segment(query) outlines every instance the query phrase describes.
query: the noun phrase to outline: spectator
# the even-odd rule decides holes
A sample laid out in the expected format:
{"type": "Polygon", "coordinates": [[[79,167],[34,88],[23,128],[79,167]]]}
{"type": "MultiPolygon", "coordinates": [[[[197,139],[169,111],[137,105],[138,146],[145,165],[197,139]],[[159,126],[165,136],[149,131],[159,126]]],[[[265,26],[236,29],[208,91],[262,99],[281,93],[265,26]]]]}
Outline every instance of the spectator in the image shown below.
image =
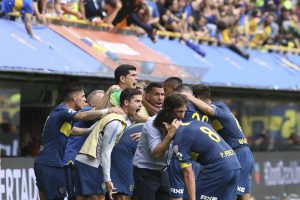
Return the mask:
{"type": "Polygon", "coordinates": [[[257,46],[261,46],[265,44],[269,38],[271,34],[272,28],[271,30],[271,25],[273,22],[275,17],[273,13],[265,13],[265,15],[261,18],[257,17],[251,20],[250,23],[250,45],[257,46]]]}
{"type": "Polygon", "coordinates": [[[92,22],[93,24],[98,25],[96,24],[106,23],[111,24],[118,12],[121,8],[122,4],[120,0],[107,0],[103,4],[103,0],[95,0],[97,1],[91,0],[80,0],[84,3],[80,3],[82,12],[85,18],[92,22]],[[104,4],[104,7],[102,7],[103,5],[104,4]]]}
{"type": "Polygon", "coordinates": [[[82,1],[74,0],[76,1],[66,0],[60,0],[61,8],[61,9],[63,12],[65,17],[72,19],[82,19],[85,17],[79,8],[84,6],[80,5],[81,3],[82,5],[82,1]]]}
{"type": "Polygon", "coordinates": [[[32,0],[21,0],[20,4],[17,4],[16,0],[3,0],[2,4],[1,5],[1,12],[4,13],[5,17],[8,18],[11,16],[10,14],[17,11],[18,12],[21,14],[22,19],[24,22],[26,31],[33,39],[40,40],[37,36],[35,36],[32,30],[32,24],[31,19],[33,12],[33,4],[32,0]]]}
{"type": "Polygon", "coordinates": [[[182,18],[181,13],[179,10],[178,0],[167,0],[165,4],[166,11],[164,15],[161,16],[167,30],[174,32],[182,32],[183,30],[183,22],[182,18]]]}

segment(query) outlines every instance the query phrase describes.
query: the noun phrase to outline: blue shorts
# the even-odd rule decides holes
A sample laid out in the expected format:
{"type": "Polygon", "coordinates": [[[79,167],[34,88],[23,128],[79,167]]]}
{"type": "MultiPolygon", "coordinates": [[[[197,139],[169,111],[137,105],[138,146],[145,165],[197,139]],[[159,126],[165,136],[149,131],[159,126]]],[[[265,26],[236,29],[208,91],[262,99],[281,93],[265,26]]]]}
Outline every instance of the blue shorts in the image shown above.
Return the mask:
{"type": "Polygon", "coordinates": [[[220,171],[217,173],[204,173],[199,175],[199,178],[196,179],[196,198],[199,199],[207,199],[228,200],[233,200],[237,198],[237,190],[236,192],[238,176],[239,178],[240,169],[234,169],[236,170],[224,171],[220,171]]]}
{"type": "Polygon", "coordinates": [[[76,194],[81,196],[100,195],[105,195],[105,187],[102,169],[101,165],[97,168],[90,166],[80,162],[81,161],[76,161],[75,165],[76,173],[76,194]]]}
{"type": "Polygon", "coordinates": [[[240,175],[238,179],[237,188],[237,194],[239,195],[243,195],[249,193],[251,193],[251,182],[253,167],[254,163],[254,159],[249,147],[243,147],[236,150],[235,149],[236,154],[241,166],[241,170],[240,175]]]}
{"type": "MultiPolygon", "coordinates": [[[[172,198],[182,198],[184,197],[185,189],[184,191],[185,185],[181,167],[180,168],[180,164],[177,158],[172,157],[169,167],[167,169],[168,175],[169,173],[170,187],[172,198]]],[[[200,164],[196,162],[193,161],[192,163],[192,167],[195,174],[195,177],[197,177],[200,171],[200,164]]]]}
{"type": "Polygon", "coordinates": [[[120,166],[114,165],[114,163],[112,163],[111,168],[111,178],[117,193],[120,194],[125,195],[132,196],[134,188],[133,167],[133,165],[127,167],[126,170],[122,169],[119,168],[123,166],[120,166]]]}
{"type": "Polygon", "coordinates": [[[45,195],[47,200],[48,199],[55,199],[62,198],[66,197],[66,182],[65,171],[63,167],[53,167],[40,164],[36,163],[34,163],[34,170],[36,178],[36,184],[39,190],[43,192],[45,195]]]}

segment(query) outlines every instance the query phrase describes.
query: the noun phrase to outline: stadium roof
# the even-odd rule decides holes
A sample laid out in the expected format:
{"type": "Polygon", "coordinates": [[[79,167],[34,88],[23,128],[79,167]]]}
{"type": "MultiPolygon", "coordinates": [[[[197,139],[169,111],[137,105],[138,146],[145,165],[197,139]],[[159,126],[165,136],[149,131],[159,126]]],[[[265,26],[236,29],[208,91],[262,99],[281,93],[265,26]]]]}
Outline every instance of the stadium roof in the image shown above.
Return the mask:
{"type": "Polygon", "coordinates": [[[20,22],[15,22],[4,20],[0,20],[0,25],[1,35],[0,40],[1,48],[0,71],[27,72],[34,73],[53,74],[73,75],[88,76],[112,76],[112,72],[109,68],[87,53],[45,26],[34,26],[33,29],[34,33],[41,39],[41,43],[29,37],[24,28],[24,24],[20,22]]]}
{"type": "Polygon", "coordinates": [[[184,44],[176,40],[159,39],[155,44],[145,37],[137,37],[87,29],[81,29],[72,27],[58,26],[51,25],[50,29],[43,26],[34,26],[33,32],[40,37],[42,42],[35,41],[28,36],[25,31],[22,23],[0,20],[0,26],[1,32],[0,43],[6,48],[1,52],[0,67],[0,71],[28,72],[52,74],[58,74],[82,76],[103,77],[113,77],[112,71],[121,63],[127,63],[134,64],[138,69],[140,78],[150,80],[163,80],[169,76],[178,76],[184,79],[188,83],[199,83],[201,81],[213,86],[279,90],[300,90],[300,57],[292,54],[266,53],[255,50],[247,50],[251,58],[247,60],[225,47],[220,47],[204,45],[200,45],[201,49],[206,52],[206,57],[202,57],[184,44]]]}

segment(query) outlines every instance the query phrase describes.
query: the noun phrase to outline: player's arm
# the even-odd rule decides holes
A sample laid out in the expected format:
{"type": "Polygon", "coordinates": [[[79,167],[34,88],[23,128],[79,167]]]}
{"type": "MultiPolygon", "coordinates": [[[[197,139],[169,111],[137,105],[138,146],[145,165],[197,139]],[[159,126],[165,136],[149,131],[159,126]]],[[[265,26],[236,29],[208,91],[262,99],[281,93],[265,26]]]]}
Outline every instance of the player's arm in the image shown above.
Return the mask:
{"type": "Polygon", "coordinates": [[[215,111],[212,106],[208,104],[200,99],[197,98],[192,95],[188,95],[188,99],[201,111],[207,115],[209,116],[213,116],[215,115],[215,111]]]}
{"type": "Polygon", "coordinates": [[[73,127],[72,126],[71,135],[75,136],[79,136],[91,133],[94,128],[98,122],[94,123],[91,127],[87,128],[73,127]]]}
{"type": "Polygon", "coordinates": [[[171,141],[177,130],[180,125],[180,121],[179,121],[176,119],[175,118],[171,124],[169,124],[165,123],[166,128],[167,132],[165,136],[161,142],[156,146],[154,148],[152,145],[152,148],[150,147],[152,154],[152,155],[154,158],[155,159],[160,159],[165,153],[168,149],[171,141]]]}
{"type": "Polygon", "coordinates": [[[81,112],[77,112],[74,117],[74,120],[77,121],[88,121],[92,120],[99,119],[103,116],[104,116],[109,113],[109,109],[104,109],[100,110],[92,110],[81,112]]]}
{"type": "Polygon", "coordinates": [[[195,176],[194,172],[192,168],[192,164],[184,165],[186,163],[181,163],[181,166],[183,174],[185,185],[187,190],[188,198],[190,200],[195,200],[196,198],[196,193],[195,180],[195,176]]]}
{"type": "Polygon", "coordinates": [[[32,31],[31,15],[30,13],[25,13],[24,18],[24,22],[26,31],[33,39],[34,37],[34,35],[32,31]]]}
{"type": "Polygon", "coordinates": [[[111,153],[115,144],[116,139],[116,135],[121,132],[122,126],[122,125],[120,121],[115,120],[106,125],[103,136],[102,140],[101,157],[102,168],[104,177],[104,181],[106,185],[106,189],[109,194],[111,200],[114,188],[110,175],[111,163],[111,153]]]}

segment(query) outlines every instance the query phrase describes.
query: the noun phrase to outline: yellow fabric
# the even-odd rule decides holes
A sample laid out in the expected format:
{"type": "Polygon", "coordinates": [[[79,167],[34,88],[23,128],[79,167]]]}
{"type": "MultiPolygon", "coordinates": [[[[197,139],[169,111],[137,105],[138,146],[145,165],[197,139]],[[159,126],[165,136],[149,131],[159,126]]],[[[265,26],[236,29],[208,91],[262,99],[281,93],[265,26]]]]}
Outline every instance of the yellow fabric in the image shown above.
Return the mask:
{"type": "Polygon", "coordinates": [[[118,143],[120,138],[121,137],[123,132],[126,127],[125,116],[123,115],[112,113],[108,115],[107,115],[99,121],[93,130],[89,135],[82,147],[80,151],[80,153],[84,154],[89,155],[94,158],[96,158],[96,154],[97,150],[98,139],[100,136],[100,134],[102,134],[105,127],[109,122],[116,120],[120,121],[122,123],[122,127],[121,132],[117,133],[117,136],[116,143],[118,143]]]}
{"type": "Polygon", "coordinates": [[[216,119],[214,119],[211,124],[214,129],[214,130],[219,131],[219,130],[223,129],[223,127],[221,123],[216,119]]]}
{"type": "Polygon", "coordinates": [[[60,132],[67,136],[67,137],[70,136],[71,132],[72,126],[70,123],[66,122],[64,122],[60,129],[60,132]]]}
{"type": "Polygon", "coordinates": [[[15,4],[13,10],[14,12],[21,11],[21,10],[23,6],[23,0],[15,0],[15,4]]]}
{"type": "Polygon", "coordinates": [[[193,152],[191,152],[191,156],[193,160],[197,160],[198,156],[199,158],[199,153],[193,152]]]}
{"type": "Polygon", "coordinates": [[[190,163],[180,163],[180,165],[181,169],[186,168],[190,166],[192,166],[192,164],[190,163]]]}
{"type": "Polygon", "coordinates": [[[255,46],[259,45],[264,41],[270,36],[271,32],[272,31],[270,26],[264,26],[264,23],[258,24],[261,19],[259,18],[255,18],[250,21],[250,28],[249,26],[250,35],[254,36],[253,37],[250,43],[250,45],[255,46]]]}

